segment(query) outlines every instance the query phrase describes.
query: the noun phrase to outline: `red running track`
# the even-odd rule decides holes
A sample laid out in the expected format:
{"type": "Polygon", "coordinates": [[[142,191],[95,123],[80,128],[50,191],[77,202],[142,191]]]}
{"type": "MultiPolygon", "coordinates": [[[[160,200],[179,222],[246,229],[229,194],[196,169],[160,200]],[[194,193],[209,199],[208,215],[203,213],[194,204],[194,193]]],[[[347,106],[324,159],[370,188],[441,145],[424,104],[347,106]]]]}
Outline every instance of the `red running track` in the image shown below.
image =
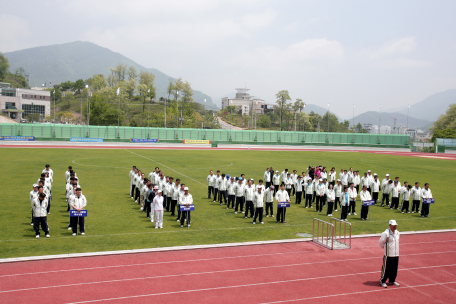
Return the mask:
{"type": "Polygon", "coordinates": [[[298,302],[319,303],[335,302],[352,303],[453,303],[456,296],[456,232],[403,235],[401,241],[398,281],[402,287],[389,286],[386,290],[379,285],[379,281],[383,251],[378,246],[378,238],[357,238],[352,240],[352,250],[327,250],[311,242],[307,242],[162,252],[50,260],[0,264],[0,303],[92,303],[97,302],[120,303],[290,303],[298,302]]]}
{"type": "Polygon", "coordinates": [[[21,145],[15,145],[1,144],[0,148],[52,148],[75,149],[157,149],[189,150],[234,150],[232,151],[241,150],[264,151],[279,151],[322,152],[346,152],[369,153],[391,155],[426,158],[433,159],[456,160],[456,154],[444,154],[408,152],[386,151],[364,150],[345,150],[334,148],[336,149],[294,149],[262,147],[261,146],[248,148],[249,147],[227,148],[197,147],[178,147],[174,146],[170,147],[160,146],[136,146],[132,145],[126,146],[94,146],[88,145],[84,146],[80,145],[29,145],[25,144],[21,145]]]}

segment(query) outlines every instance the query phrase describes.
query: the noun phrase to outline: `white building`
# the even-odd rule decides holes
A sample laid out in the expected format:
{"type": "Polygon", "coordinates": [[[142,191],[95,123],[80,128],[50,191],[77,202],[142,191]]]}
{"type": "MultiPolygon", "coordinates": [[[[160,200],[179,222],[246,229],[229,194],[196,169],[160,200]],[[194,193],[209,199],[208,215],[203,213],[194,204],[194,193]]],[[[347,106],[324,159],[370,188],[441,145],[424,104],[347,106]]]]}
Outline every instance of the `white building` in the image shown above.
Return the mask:
{"type": "Polygon", "coordinates": [[[41,120],[50,115],[50,91],[16,88],[10,88],[9,84],[5,83],[0,83],[0,109],[3,114],[19,122],[23,118],[31,114],[39,114],[41,120]]]}
{"type": "Polygon", "coordinates": [[[391,127],[387,125],[384,125],[380,127],[380,134],[391,134],[391,127]]]}
{"type": "Polygon", "coordinates": [[[407,127],[401,125],[398,129],[398,134],[406,134],[407,127]]]}
{"type": "Polygon", "coordinates": [[[223,109],[229,106],[236,106],[236,108],[242,110],[242,115],[248,115],[252,112],[258,114],[264,114],[264,109],[266,108],[264,100],[258,99],[252,99],[254,98],[247,93],[251,89],[244,88],[236,88],[237,93],[235,98],[230,98],[226,97],[222,98],[222,109],[223,109]]]}

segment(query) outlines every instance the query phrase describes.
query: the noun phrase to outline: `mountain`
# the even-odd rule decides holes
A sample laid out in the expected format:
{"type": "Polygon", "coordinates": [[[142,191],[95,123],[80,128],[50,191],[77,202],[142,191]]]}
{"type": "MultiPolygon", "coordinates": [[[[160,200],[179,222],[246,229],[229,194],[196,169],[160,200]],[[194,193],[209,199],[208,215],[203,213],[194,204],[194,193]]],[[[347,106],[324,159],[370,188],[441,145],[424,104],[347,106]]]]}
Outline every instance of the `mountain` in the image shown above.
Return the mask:
{"type": "MultiPolygon", "coordinates": [[[[431,121],[436,121],[440,115],[445,113],[450,105],[456,103],[456,89],[452,89],[434,94],[428,97],[421,101],[410,106],[409,115],[418,118],[431,121]]],[[[407,107],[400,112],[401,114],[407,114],[407,107]]]]}
{"type": "MultiPolygon", "coordinates": [[[[394,128],[394,120],[391,118],[393,117],[397,118],[396,127],[400,127],[402,125],[407,127],[407,115],[405,114],[395,112],[395,113],[382,112],[381,117],[381,125],[388,125],[394,128]]],[[[362,125],[367,124],[378,125],[379,123],[380,113],[376,111],[369,111],[354,117],[354,121],[355,125],[361,123],[362,125]]],[[[408,128],[416,128],[424,126],[432,122],[428,120],[420,119],[409,116],[408,119],[408,128]]],[[[349,120],[351,125],[353,120],[349,120]]]]}
{"type": "MultiPolygon", "coordinates": [[[[41,86],[42,84],[52,82],[52,84],[60,83],[68,80],[75,81],[78,79],[87,79],[96,74],[102,74],[107,77],[110,73],[110,68],[114,67],[121,63],[125,65],[135,67],[137,71],[141,70],[152,72],[155,76],[156,98],[163,97],[167,97],[166,90],[169,80],[173,78],[154,68],[147,68],[120,54],[90,42],[75,41],[77,42],[54,45],[37,47],[6,53],[3,54],[8,58],[11,72],[17,68],[21,67],[27,70],[30,74],[30,86],[41,86]]],[[[194,90],[193,101],[203,104],[206,109],[210,109],[217,110],[218,108],[212,101],[211,97],[199,91],[194,90]],[[203,102],[206,97],[207,103],[203,102]]]]}

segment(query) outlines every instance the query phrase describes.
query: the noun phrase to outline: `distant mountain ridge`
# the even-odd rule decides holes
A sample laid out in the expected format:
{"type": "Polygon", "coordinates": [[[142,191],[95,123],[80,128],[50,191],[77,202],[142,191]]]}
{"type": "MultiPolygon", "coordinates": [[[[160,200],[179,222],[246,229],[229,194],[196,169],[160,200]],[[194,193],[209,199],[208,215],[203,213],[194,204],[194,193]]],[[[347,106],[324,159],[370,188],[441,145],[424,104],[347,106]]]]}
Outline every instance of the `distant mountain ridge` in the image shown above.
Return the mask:
{"type": "MultiPolygon", "coordinates": [[[[163,97],[167,97],[166,90],[170,79],[175,79],[154,68],[147,68],[120,54],[90,42],[75,41],[69,43],[37,47],[6,53],[3,54],[8,58],[11,72],[20,67],[26,69],[30,74],[30,86],[40,86],[45,83],[49,84],[50,80],[54,84],[70,80],[74,81],[78,79],[87,79],[91,77],[95,74],[102,74],[106,76],[110,75],[110,68],[114,67],[121,63],[126,65],[135,67],[137,71],[142,70],[155,74],[156,98],[163,97]]],[[[218,108],[212,101],[211,97],[194,89],[194,101],[204,105],[206,109],[218,110],[218,108]]]]}
{"type": "MultiPolygon", "coordinates": [[[[396,125],[397,129],[400,125],[407,126],[407,115],[400,113],[395,113],[381,112],[381,120],[380,125],[388,125],[394,128],[394,121],[393,117],[397,118],[396,125]]],[[[360,122],[364,127],[364,124],[379,125],[380,117],[380,113],[376,111],[369,111],[354,117],[354,121],[356,126],[360,122]]],[[[431,121],[417,118],[409,116],[408,119],[408,128],[417,128],[422,127],[432,122],[431,121]]],[[[353,120],[349,120],[351,126],[353,121],[353,120]]]]}

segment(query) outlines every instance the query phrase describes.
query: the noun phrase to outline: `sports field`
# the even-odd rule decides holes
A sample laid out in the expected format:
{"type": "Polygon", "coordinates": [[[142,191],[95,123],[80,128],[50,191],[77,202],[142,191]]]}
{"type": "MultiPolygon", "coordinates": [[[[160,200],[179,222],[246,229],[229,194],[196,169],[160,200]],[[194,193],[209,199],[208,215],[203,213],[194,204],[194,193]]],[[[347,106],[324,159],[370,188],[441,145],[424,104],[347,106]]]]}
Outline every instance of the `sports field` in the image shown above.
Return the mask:
{"type": "MultiPolygon", "coordinates": [[[[277,224],[273,218],[265,218],[265,225],[252,225],[252,221],[207,199],[206,177],[211,168],[234,176],[245,172],[247,178],[254,178],[256,183],[262,177],[266,167],[272,166],[281,172],[284,168],[301,172],[309,165],[322,165],[336,169],[353,167],[363,173],[369,169],[378,174],[381,180],[387,172],[393,177],[399,176],[401,181],[429,183],[436,203],[431,206],[430,218],[422,218],[417,214],[405,214],[376,206],[370,208],[370,221],[361,221],[359,216],[349,216],[348,220],[352,223],[353,234],[378,233],[387,228],[387,221],[392,218],[398,221],[400,231],[411,231],[456,228],[456,208],[452,190],[456,179],[456,161],[449,160],[354,152],[250,151],[155,149],[104,149],[0,148],[1,164],[2,208],[0,224],[0,258],[83,252],[175,246],[180,245],[208,244],[297,238],[296,233],[312,233],[312,218],[328,219],[325,212],[317,214],[314,209],[305,209],[303,205],[292,205],[287,212],[287,224],[277,224]],[[190,229],[183,228],[165,212],[164,229],[156,230],[129,195],[129,172],[133,164],[148,173],[158,166],[166,175],[179,178],[189,187],[197,209],[192,215],[192,225],[190,229]],[[46,163],[50,163],[54,171],[53,196],[51,213],[48,217],[51,238],[35,239],[30,220],[30,202],[28,196],[46,163]],[[67,229],[69,216],[66,210],[64,173],[70,164],[77,172],[83,192],[87,199],[89,216],[86,220],[86,235],[73,237],[67,229]]],[[[340,212],[332,212],[335,217],[340,217],[340,212]]]]}

